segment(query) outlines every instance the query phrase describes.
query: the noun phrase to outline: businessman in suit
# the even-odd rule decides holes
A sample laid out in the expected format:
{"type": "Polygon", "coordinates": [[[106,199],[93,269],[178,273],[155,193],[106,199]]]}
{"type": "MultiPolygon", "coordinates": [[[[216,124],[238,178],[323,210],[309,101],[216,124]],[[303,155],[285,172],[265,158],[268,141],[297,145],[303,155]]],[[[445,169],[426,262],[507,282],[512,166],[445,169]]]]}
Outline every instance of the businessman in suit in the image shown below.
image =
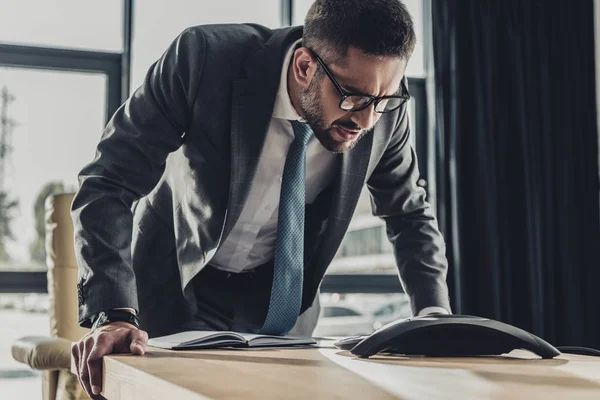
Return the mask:
{"type": "Polygon", "coordinates": [[[197,26],[184,31],[151,68],[143,83],[112,117],[98,145],[96,158],[80,172],[80,188],[72,204],[79,275],[79,324],[94,329],[72,347],[80,382],[91,396],[99,392],[102,356],[112,352],[144,353],[147,338],[187,329],[231,330],[277,334],[296,333],[311,335],[314,319],[300,329],[294,328],[316,301],[319,284],[347,229],[363,185],[369,188],[374,215],[384,218],[395,253],[401,279],[415,314],[450,313],[446,275],[445,245],[422,189],[416,185],[419,176],[415,151],[410,147],[405,70],[416,41],[410,14],[398,0],[317,0],[308,12],[304,26],[272,30],[255,24],[197,26]]]}

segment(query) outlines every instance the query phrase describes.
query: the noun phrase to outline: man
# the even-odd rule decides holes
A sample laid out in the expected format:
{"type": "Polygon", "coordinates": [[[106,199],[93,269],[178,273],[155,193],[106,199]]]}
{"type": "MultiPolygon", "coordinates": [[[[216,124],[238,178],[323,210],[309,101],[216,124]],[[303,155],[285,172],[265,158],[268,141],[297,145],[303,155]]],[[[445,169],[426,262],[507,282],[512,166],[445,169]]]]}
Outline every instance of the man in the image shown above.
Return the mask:
{"type": "Polygon", "coordinates": [[[415,153],[410,146],[407,110],[408,93],[404,70],[416,43],[411,18],[398,0],[317,0],[308,12],[304,26],[273,30],[255,24],[199,26],[185,30],[150,69],[143,84],[109,121],[94,161],[80,172],[80,188],[72,205],[79,269],[79,323],[94,329],[72,347],[79,377],[87,393],[98,393],[101,382],[101,356],[113,352],[144,353],[147,338],[186,329],[230,330],[284,334],[291,332],[310,335],[314,326],[291,330],[297,320],[314,303],[320,282],[343,237],[365,182],[370,190],[374,214],[383,218],[396,254],[400,276],[415,313],[450,312],[443,241],[422,189],[417,186],[418,171],[415,153]]]}

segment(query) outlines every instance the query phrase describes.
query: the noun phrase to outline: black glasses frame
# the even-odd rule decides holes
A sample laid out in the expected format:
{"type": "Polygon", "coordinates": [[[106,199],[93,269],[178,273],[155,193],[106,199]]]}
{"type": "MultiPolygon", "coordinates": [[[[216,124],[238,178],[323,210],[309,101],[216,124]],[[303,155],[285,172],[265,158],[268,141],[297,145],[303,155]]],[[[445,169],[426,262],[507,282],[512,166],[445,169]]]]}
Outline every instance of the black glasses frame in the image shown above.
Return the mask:
{"type": "Polygon", "coordinates": [[[313,54],[333,84],[341,95],[341,99],[338,106],[342,110],[348,112],[354,112],[361,111],[369,107],[374,102],[374,111],[380,113],[385,113],[397,110],[399,108],[403,105],[411,98],[405,83],[405,79],[402,79],[401,84],[403,94],[399,96],[385,96],[377,97],[361,93],[353,93],[345,91],[337,81],[330,70],[322,59],[315,52],[311,50],[313,54]],[[364,97],[370,99],[364,105],[356,109],[346,109],[341,106],[348,97],[357,96],[364,97]],[[380,102],[388,99],[398,99],[402,100],[398,106],[388,110],[378,111],[377,107],[380,102]]]}

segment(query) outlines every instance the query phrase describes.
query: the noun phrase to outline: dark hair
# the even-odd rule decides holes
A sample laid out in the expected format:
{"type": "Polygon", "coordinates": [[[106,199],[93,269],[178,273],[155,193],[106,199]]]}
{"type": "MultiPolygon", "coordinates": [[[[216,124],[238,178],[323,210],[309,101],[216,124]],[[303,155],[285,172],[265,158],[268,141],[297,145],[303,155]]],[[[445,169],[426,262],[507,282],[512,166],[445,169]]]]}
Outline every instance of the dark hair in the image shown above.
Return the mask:
{"type": "Polygon", "coordinates": [[[303,46],[318,52],[321,57],[329,62],[342,63],[347,54],[348,48],[352,46],[360,49],[367,54],[375,56],[398,57],[408,60],[412,53],[416,42],[412,19],[404,4],[397,0],[316,0],[309,9],[305,19],[303,38],[303,46]]]}

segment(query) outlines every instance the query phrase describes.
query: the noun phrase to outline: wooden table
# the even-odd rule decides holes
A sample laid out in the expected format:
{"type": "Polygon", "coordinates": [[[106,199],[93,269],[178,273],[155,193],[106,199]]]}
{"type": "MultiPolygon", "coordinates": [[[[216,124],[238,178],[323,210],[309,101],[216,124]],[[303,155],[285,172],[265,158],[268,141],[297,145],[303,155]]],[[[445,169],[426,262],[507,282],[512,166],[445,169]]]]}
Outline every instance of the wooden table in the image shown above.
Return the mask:
{"type": "Polygon", "coordinates": [[[441,399],[600,399],[600,358],[565,354],[550,360],[542,360],[527,351],[514,351],[506,356],[467,358],[437,358],[386,356],[376,356],[367,360],[354,358],[350,353],[330,347],[305,349],[172,351],[149,347],[145,356],[113,355],[104,357],[103,395],[109,400],[164,399],[171,400],[226,399],[422,399],[430,400],[441,399]]]}

